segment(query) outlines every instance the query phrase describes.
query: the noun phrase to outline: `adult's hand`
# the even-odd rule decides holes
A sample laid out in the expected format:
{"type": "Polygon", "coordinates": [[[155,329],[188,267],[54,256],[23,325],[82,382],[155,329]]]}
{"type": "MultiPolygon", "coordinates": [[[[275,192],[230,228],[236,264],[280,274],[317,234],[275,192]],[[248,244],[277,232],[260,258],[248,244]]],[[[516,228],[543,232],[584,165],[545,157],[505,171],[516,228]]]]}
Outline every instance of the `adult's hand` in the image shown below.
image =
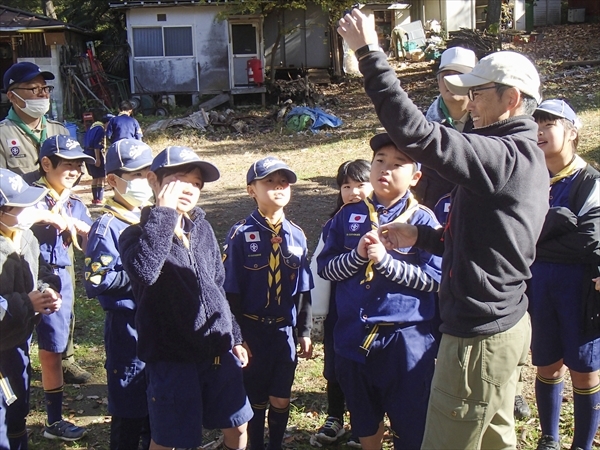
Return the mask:
{"type": "Polygon", "coordinates": [[[418,237],[418,230],[416,226],[403,223],[388,223],[379,227],[378,232],[380,240],[388,250],[399,248],[411,247],[415,245],[418,237]]]}
{"type": "Polygon", "coordinates": [[[345,15],[339,22],[337,31],[344,39],[350,48],[354,51],[369,44],[378,44],[378,38],[373,21],[363,14],[358,8],[354,8],[350,13],[345,15]]]}
{"type": "Polygon", "coordinates": [[[298,340],[299,348],[297,353],[299,358],[309,359],[312,357],[313,347],[310,337],[299,337],[298,340]]]}

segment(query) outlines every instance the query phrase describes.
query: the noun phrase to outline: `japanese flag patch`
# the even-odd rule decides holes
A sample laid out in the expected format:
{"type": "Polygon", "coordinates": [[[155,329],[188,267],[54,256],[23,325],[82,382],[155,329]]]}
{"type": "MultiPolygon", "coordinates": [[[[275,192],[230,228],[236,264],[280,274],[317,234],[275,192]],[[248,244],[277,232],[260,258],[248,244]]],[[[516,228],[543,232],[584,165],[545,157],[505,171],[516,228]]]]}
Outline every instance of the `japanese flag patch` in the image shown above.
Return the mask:
{"type": "Polygon", "coordinates": [[[21,145],[19,139],[15,138],[8,138],[6,141],[10,150],[12,157],[25,157],[25,154],[20,154],[21,152],[21,145]]]}
{"type": "Polygon", "coordinates": [[[352,213],[349,219],[349,223],[364,223],[367,217],[367,215],[363,214],[352,213]]]}
{"type": "Polygon", "coordinates": [[[248,242],[259,242],[260,240],[260,236],[258,232],[246,232],[244,233],[245,237],[245,241],[248,242]]]}

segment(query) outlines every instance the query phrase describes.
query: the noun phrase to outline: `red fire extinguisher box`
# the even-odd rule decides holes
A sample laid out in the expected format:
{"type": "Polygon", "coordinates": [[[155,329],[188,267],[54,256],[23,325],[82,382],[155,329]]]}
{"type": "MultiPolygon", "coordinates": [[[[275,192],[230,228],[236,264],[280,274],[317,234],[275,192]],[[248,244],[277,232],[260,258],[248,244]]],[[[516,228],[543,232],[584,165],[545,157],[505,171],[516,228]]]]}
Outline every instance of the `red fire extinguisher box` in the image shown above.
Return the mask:
{"type": "Polygon", "coordinates": [[[251,84],[255,84],[259,86],[264,83],[264,78],[262,64],[261,60],[256,58],[252,58],[247,61],[247,65],[248,83],[251,84]]]}

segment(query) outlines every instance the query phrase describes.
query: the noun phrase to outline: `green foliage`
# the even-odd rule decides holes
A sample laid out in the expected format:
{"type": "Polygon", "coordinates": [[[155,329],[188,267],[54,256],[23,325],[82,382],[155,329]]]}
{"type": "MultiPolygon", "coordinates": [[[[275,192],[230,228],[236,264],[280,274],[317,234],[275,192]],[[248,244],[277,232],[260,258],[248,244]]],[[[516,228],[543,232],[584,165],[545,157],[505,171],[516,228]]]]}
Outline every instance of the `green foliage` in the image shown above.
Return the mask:
{"type": "MultiPolygon", "coordinates": [[[[342,15],[343,11],[351,7],[357,1],[353,0],[274,0],[270,1],[266,0],[247,0],[237,3],[228,3],[225,11],[218,16],[222,20],[232,15],[245,14],[258,14],[264,16],[274,13],[278,15],[285,10],[303,9],[307,8],[308,3],[314,3],[321,7],[324,11],[330,11],[330,16],[332,21],[336,21],[342,15]]],[[[209,0],[203,0],[206,4],[209,0]]]]}
{"type": "Polygon", "coordinates": [[[39,14],[43,14],[41,6],[41,0],[2,0],[2,6],[5,6],[39,14]]]}

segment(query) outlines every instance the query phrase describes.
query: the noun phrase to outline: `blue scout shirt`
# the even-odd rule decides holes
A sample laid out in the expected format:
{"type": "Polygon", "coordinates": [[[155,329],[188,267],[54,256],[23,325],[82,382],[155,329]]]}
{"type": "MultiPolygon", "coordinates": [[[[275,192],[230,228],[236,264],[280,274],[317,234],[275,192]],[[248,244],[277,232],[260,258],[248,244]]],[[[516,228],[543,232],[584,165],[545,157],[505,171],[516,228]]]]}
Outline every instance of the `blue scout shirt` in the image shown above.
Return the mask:
{"type": "Polygon", "coordinates": [[[104,145],[105,131],[102,122],[95,122],[85,134],[84,145],[85,153],[91,156],[95,157],[94,149],[104,150],[104,145]]]}
{"type": "Polygon", "coordinates": [[[123,267],[118,246],[118,240],[123,230],[130,225],[139,223],[140,215],[140,209],[130,211],[118,204],[112,199],[108,199],[103,209],[104,214],[94,222],[88,235],[88,242],[86,252],[84,285],[89,298],[97,297],[104,310],[115,310],[120,309],[135,310],[135,304],[129,278],[123,267]]]}
{"type": "Polygon", "coordinates": [[[107,138],[113,143],[122,139],[134,139],[141,140],[143,135],[138,121],[134,118],[126,114],[122,113],[117,116],[110,119],[106,131],[107,138]]]}
{"type": "MultiPolygon", "coordinates": [[[[40,251],[42,256],[46,262],[53,266],[64,267],[72,265],[73,263],[70,258],[68,248],[76,240],[74,229],[59,232],[54,226],[46,224],[36,224],[31,228],[40,244],[40,251]]],[[[54,213],[63,215],[63,217],[81,220],[89,225],[93,223],[89,212],[86,206],[79,198],[65,190],[65,191],[59,200],[56,195],[48,194],[35,206],[39,209],[53,211],[54,213]]],[[[47,183],[43,179],[33,184],[47,188],[47,183]]],[[[76,243],[75,247],[80,247],[76,243]]]]}
{"type": "Polygon", "coordinates": [[[431,320],[435,312],[435,294],[438,290],[441,273],[441,258],[414,247],[393,249],[380,263],[372,265],[373,277],[368,281],[369,260],[359,256],[356,249],[361,237],[373,229],[369,207],[366,202],[370,202],[377,215],[379,224],[386,224],[396,220],[415,225],[419,224],[438,228],[439,224],[430,210],[418,204],[409,192],[403,198],[389,208],[379,204],[375,196],[362,202],[345,205],[332,219],[323,250],[317,259],[319,273],[323,278],[338,282],[336,288],[336,298],[338,318],[334,331],[335,351],[342,356],[361,363],[366,362],[366,355],[360,348],[370,329],[379,324],[411,324],[431,320]]]}
{"type": "Polygon", "coordinates": [[[434,208],[434,213],[438,221],[442,226],[446,226],[451,206],[452,197],[450,192],[440,198],[436,204],[434,208]]]}
{"type": "Polygon", "coordinates": [[[282,240],[280,244],[281,254],[280,266],[282,278],[281,303],[269,298],[268,274],[269,270],[269,258],[272,247],[271,241],[273,232],[259,211],[255,210],[250,216],[234,225],[226,237],[224,263],[226,274],[224,289],[228,293],[241,295],[242,313],[262,317],[284,318],[282,325],[296,326],[296,308],[293,297],[297,294],[309,291],[314,287],[307,257],[307,245],[306,238],[302,230],[292,222],[283,218],[280,234],[282,240]]]}
{"type": "Polygon", "coordinates": [[[111,199],[107,199],[103,209],[104,214],[95,221],[89,232],[86,252],[84,285],[89,298],[97,297],[102,307],[106,312],[104,335],[106,355],[105,367],[107,372],[108,395],[109,401],[108,409],[111,414],[123,417],[144,417],[148,414],[146,396],[145,364],[137,357],[138,334],[135,325],[135,304],[130,280],[122,265],[118,244],[118,240],[123,230],[133,224],[139,223],[141,210],[130,211],[111,199]]]}

